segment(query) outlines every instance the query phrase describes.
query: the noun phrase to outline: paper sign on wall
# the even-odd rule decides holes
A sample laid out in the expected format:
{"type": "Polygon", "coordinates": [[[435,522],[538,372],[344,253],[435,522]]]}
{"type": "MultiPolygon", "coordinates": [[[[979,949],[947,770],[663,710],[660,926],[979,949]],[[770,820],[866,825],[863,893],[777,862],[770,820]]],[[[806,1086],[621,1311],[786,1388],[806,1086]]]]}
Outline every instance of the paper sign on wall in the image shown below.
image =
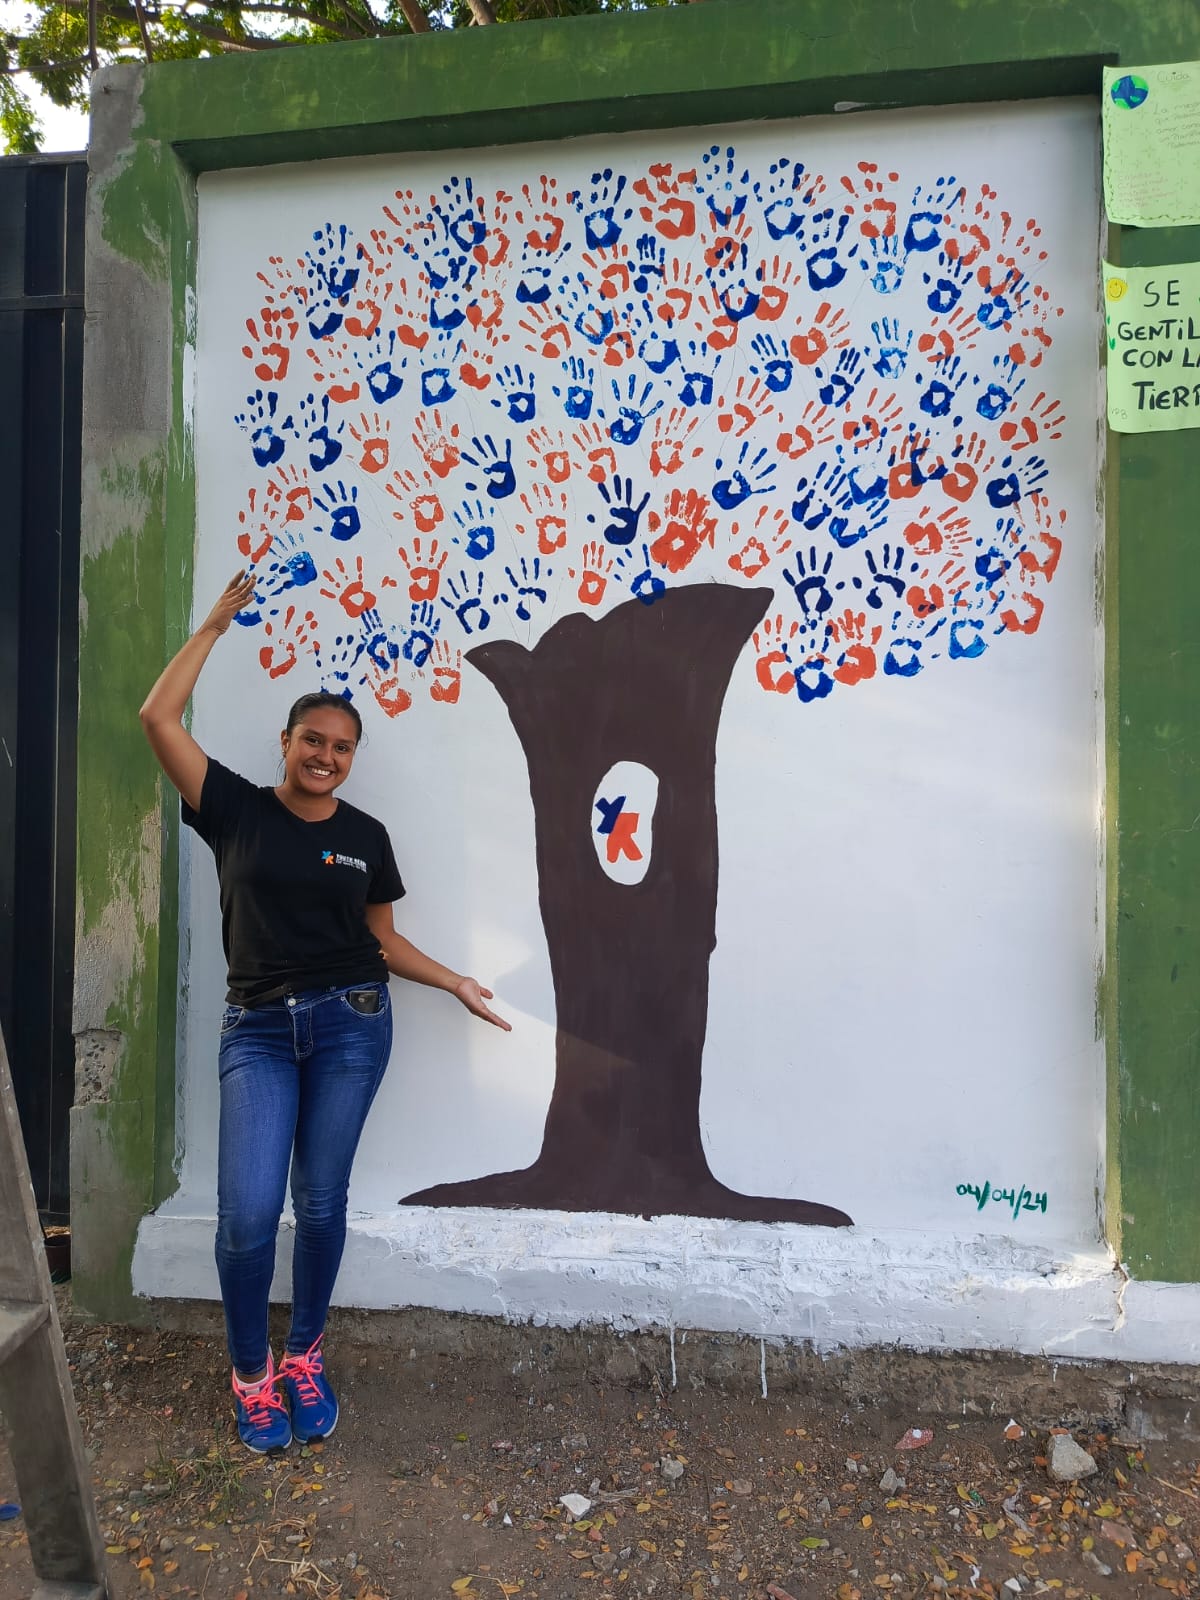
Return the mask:
{"type": "Polygon", "coordinates": [[[1108,420],[1112,430],[1125,432],[1162,431],[1200,427],[1200,264],[1121,268],[1103,264],[1107,359],[1108,420]]]}
{"type": "Polygon", "coordinates": [[[1200,61],[1134,68],[1104,68],[1102,106],[1105,206],[1110,221],[1141,226],[1200,224],[1200,61]]]}

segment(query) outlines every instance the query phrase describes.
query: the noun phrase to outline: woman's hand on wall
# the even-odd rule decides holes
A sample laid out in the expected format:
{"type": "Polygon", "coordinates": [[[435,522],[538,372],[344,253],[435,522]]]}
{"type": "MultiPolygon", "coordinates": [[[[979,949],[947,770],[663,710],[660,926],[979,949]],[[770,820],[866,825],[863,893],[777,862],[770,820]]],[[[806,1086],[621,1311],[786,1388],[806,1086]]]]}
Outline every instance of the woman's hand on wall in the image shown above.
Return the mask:
{"type": "Polygon", "coordinates": [[[239,611],[244,609],[254,597],[254,576],[242,569],[231,578],[222,592],[199,631],[210,630],[220,635],[224,634],[239,611]]]}

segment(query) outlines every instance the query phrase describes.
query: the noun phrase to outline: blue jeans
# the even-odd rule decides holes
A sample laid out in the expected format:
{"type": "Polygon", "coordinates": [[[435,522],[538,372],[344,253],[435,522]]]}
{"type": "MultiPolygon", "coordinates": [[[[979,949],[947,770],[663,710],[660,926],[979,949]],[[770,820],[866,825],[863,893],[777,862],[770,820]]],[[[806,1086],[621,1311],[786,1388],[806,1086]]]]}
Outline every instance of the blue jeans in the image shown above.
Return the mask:
{"type": "Polygon", "coordinates": [[[216,1256],[232,1363],[241,1374],[255,1374],[266,1365],[268,1297],[275,1264],[276,1239],[290,1166],[296,1228],[293,1258],[293,1310],[287,1350],[306,1351],[322,1332],[344,1247],[350,1171],[363,1126],[387,1064],[393,1033],[387,984],[354,985],[380,994],[380,1011],[365,1016],[350,1006],[347,988],[308,991],[253,1008],[227,1006],[222,1021],[219,1057],[220,1103],[216,1256]]]}

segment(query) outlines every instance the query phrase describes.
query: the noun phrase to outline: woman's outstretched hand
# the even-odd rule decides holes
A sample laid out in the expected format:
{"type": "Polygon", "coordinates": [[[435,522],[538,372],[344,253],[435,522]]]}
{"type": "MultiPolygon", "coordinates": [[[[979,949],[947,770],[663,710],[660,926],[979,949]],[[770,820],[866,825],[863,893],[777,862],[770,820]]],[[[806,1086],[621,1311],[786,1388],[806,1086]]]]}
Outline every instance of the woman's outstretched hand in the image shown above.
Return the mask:
{"type": "Polygon", "coordinates": [[[494,998],[493,991],[483,987],[472,977],[463,977],[453,991],[455,997],[474,1015],[506,1031],[512,1031],[510,1024],[490,1009],[485,1002],[494,998]]]}
{"type": "Polygon", "coordinates": [[[237,614],[254,598],[254,577],[242,569],[228,583],[202,626],[220,635],[224,634],[237,614]]]}

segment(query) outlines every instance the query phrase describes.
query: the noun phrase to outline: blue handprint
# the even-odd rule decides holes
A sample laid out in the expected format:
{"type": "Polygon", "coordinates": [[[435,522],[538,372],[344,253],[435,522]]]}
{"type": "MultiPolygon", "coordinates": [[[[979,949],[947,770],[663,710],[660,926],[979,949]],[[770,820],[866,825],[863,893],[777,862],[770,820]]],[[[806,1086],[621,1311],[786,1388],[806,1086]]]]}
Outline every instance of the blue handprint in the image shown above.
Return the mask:
{"type": "Polygon", "coordinates": [[[444,366],[426,368],[421,375],[421,384],[422,402],[425,407],[446,404],[457,393],[457,387],[451,380],[450,368],[444,366]]]}
{"type": "MultiPolygon", "coordinates": [[[[528,604],[531,599],[544,605],[547,591],[537,585],[541,575],[541,560],[536,556],[528,563],[524,557],[519,559],[520,578],[511,566],[506,566],[504,570],[514,591],[515,613],[520,620],[528,623],[533,618],[528,604]]],[[[508,594],[502,593],[495,596],[494,603],[507,605],[513,602],[508,594]]],[[[547,577],[552,570],[547,568],[547,577]]]]}
{"type": "Polygon", "coordinates": [[[335,463],[342,453],[343,447],[337,436],[344,430],[344,424],[340,421],[331,429],[329,421],[330,398],[325,394],[319,397],[309,394],[301,400],[298,413],[301,431],[307,440],[309,465],[317,472],[323,472],[335,463]]]}
{"type": "Polygon", "coordinates": [[[913,677],[922,669],[923,663],[920,658],[922,644],[920,640],[905,637],[894,640],[885,655],[883,670],[885,674],[906,677],[913,677]]]}
{"type": "Polygon", "coordinates": [[[572,317],[572,325],[591,345],[602,345],[612,332],[615,325],[615,314],[607,305],[599,303],[599,292],[582,273],[577,273],[574,280],[568,279],[562,283],[562,303],[567,315],[572,317]]]}
{"type": "Polygon", "coordinates": [[[472,180],[469,176],[461,180],[456,176],[452,176],[442,187],[447,201],[433,203],[432,212],[442,225],[444,235],[463,251],[470,251],[483,243],[487,235],[487,226],[474,199],[472,180]]]}
{"type": "Polygon", "coordinates": [[[593,249],[605,249],[619,241],[624,221],[631,215],[631,207],[620,208],[626,182],[625,176],[606,168],[591,175],[591,188],[585,197],[583,191],[575,191],[567,197],[583,217],[587,245],[593,249]]]}
{"type": "Polygon", "coordinates": [[[937,268],[923,274],[924,283],[930,288],[925,300],[929,309],[939,315],[945,315],[957,305],[970,279],[970,271],[960,256],[951,256],[939,251],[937,268]]]}
{"type": "Polygon", "coordinates": [[[804,213],[798,208],[801,203],[807,204],[807,197],[801,192],[806,170],[803,163],[786,157],[773,162],[770,166],[767,181],[754,183],[754,192],[763,205],[763,217],[770,239],[777,241],[795,234],[802,225],[804,213]]]}
{"type": "MultiPolygon", "coordinates": [[[[1017,503],[1023,496],[1033,492],[1047,477],[1046,463],[1041,457],[1028,457],[1021,465],[988,482],[986,489],[988,501],[994,508],[1001,509],[1017,503]]],[[[1001,464],[1002,468],[1012,468],[1012,457],[1006,457],[1001,464]]]]}
{"type": "Polygon", "coordinates": [[[442,603],[454,612],[465,634],[485,631],[490,624],[491,618],[481,599],[484,583],[483,571],[477,571],[473,582],[465,571],[460,571],[457,578],[447,579],[448,596],[442,596],[442,603]]]}
{"type": "MultiPolygon", "coordinates": [[[[641,546],[641,559],[645,565],[628,581],[631,595],[647,606],[652,605],[666,590],[666,582],[655,570],[655,565],[647,546],[644,542],[641,546]]],[[[627,569],[636,559],[631,548],[625,550],[617,559],[618,570],[623,578],[627,569]]]]}
{"type": "Polygon", "coordinates": [[[250,435],[253,458],[258,467],[269,466],[280,460],[286,449],[288,434],[296,435],[292,416],[277,419],[279,396],[275,391],[256,390],[246,399],[246,410],[234,417],[236,425],[250,435]]]}
{"type": "Polygon", "coordinates": [[[767,388],[773,392],[780,393],[790,388],[794,374],[794,364],[784,344],[770,335],[758,335],[751,342],[751,349],[759,364],[750,362],[750,372],[761,377],[767,388]]]}
{"type": "Polygon", "coordinates": [[[532,372],[527,375],[519,364],[502,368],[497,374],[497,381],[503,393],[503,398],[493,398],[492,405],[498,408],[506,408],[509,419],[521,424],[534,420],[536,414],[535,377],[532,372]]]}
{"type": "Polygon", "coordinates": [[[401,392],[404,382],[403,372],[407,365],[407,357],[396,353],[396,334],[394,330],[379,332],[354,349],[355,361],[364,372],[369,390],[376,403],[386,403],[401,392]]]}
{"type": "Polygon", "coordinates": [[[1023,385],[1023,379],[1011,390],[995,382],[990,383],[976,401],[976,410],[979,415],[989,421],[995,421],[1007,412],[1016,394],[1023,385]]]}
{"type": "Polygon", "coordinates": [[[429,315],[429,326],[442,337],[459,329],[466,319],[467,307],[474,302],[475,263],[448,251],[440,252],[425,266],[430,288],[429,315]]]}
{"type": "MultiPolygon", "coordinates": [[[[898,544],[894,549],[885,542],[881,552],[882,567],[877,563],[874,552],[870,549],[865,550],[865,558],[869,570],[871,586],[866,593],[866,603],[875,610],[883,609],[884,602],[880,588],[891,589],[894,600],[899,600],[905,590],[905,582],[900,575],[905,555],[904,548],[898,544]]],[[[861,580],[855,578],[854,587],[861,587],[861,580]]]]}
{"type": "Polygon", "coordinates": [[[355,537],[361,531],[361,519],[357,504],[357,486],[351,485],[349,489],[340,480],[333,484],[321,485],[321,492],[313,495],[313,504],[330,519],[328,530],[324,530],[318,525],[317,531],[328,531],[329,536],[335,540],[345,542],[355,537]]]}
{"type": "Polygon", "coordinates": [[[348,683],[351,673],[363,650],[363,640],[355,633],[335,636],[331,647],[324,648],[321,653],[322,679],[322,689],[336,693],[347,693],[340,687],[348,683]]]}
{"type": "Polygon", "coordinates": [[[701,170],[697,177],[696,188],[705,198],[710,214],[720,227],[728,228],[736,217],[744,213],[748,200],[749,172],[746,168],[735,178],[738,163],[734,146],[727,146],[722,153],[720,145],[713,145],[703,156],[701,170]]]}
{"type": "MultiPolygon", "coordinates": [[[[798,248],[805,252],[805,267],[810,288],[815,292],[822,292],[834,287],[844,279],[848,270],[841,257],[842,240],[850,219],[848,213],[836,213],[829,207],[801,216],[795,231],[798,248]]],[[[844,252],[847,260],[856,256],[858,247],[856,243],[844,252]]]]}
{"type": "MultiPolygon", "coordinates": [[[[741,446],[737,459],[727,477],[715,482],[712,489],[713,500],[724,509],[733,509],[754,494],[768,493],[773,486],[768,481],[777,469],[777,462],[769,457],[765,447],[759,449],[751,456],[752,441],[746,440],[741,446]]],[[[715,462],[715,470],[724,471],[724,462],[718,458],[715,462]]]]}
{"type": "Polygon", "coordinates": [[[466,502],[454,515],[454,520],[463,532],[465,539],[455,536],[455,543],[463,544],[466,554],[476,561],[483,561],[495,551],[495,531],[481,501],[477,500],[473,502],[466,502]]]}
{"type": "Polygon", "coordinates": [[[637,261],[634,270],[633,287],[638,294],[645,295],[664,278],[665,272],[666,249],[654,234],[646,234],[639,237],[636,242],[637,261]]]}
{"type": "Polygon", "coordinates": [[[951,623],[948,654],[951,659],[974,659],[983,654],[987,647],[987,640],[982,636],[983,622],[973,618],[961,618],[951,623]]]}
{"type": "Polygon", "coordinates": [[[273,561],[256,576],[255,599],[260,605],[266,600],[274,598],[287,589],[306,586],[315,581],[318,575],[316,565],[309,551],[300,545],[296,537],[282,529],[274,535],[271,546],[272,554],[278,553],[280,558],[273,561]]]}
{"type": "Polygon", "coordinates": [[[784,577],[794,593],[798,604],[805,618],[814,621],[829,611],[833,603],[833,595],[829,587],[828,578],[833,559],[832,553],[826,553],[823,562],[819,562],[816,547],[811,547],[806,561],[804,550],[798,550],[795,556],[796,574],[785,568],[784,577]]]}
{"type": "Polygon", "coordinates": [[[678,345],[674,338],[662,332],[656,327],[652,327],[651,332],[646,336],[638,347],[638,355],[648,370],[660,376],[681,358],[678,345]]]}
{"type": "Polygon", "coordinates": [[[827,376],[819,365],[814,370],[819,382],[818,395],[823,405],[834,407],[840,406],[848,402],[865,374],[861,353],[850,345],[840,352],[834,371],[827,376]]]}
{"type": "Polygon", "coordinates": [[[714,383],[713,375],[720,357],[703,342],[689,341],[687,348],[681,357],[682,367],[677,379],[680,383],[679,398],[683,404],[690,407],[711,405],[714,383]]]}
{"type": "MultiPolygon", "coordinates": [[[[345,225],[327,224],[314,231],[312,236],[315,248],[305,251],[305,258],[308,263],[307,277],[325,287],[331,300],[344,302],[357,285],[361,269],[350,266],[346,258],[351,236],[350,231],[345,225]]],[[[360,247],[354,247],[354,259],[359,259],[360,247]]]]}
{"type": "MultiPolygon", "coordinates": [[[[610,519],[603,530],[604,538],[608,543],[620,546],[631,544],[638,534],[640,518],[650,498],[648,490],[637,505],[633,504],[634,485],[632,478],[623,478],[616,476],[610,481],[600,477],[597,487],[602,498],[609,509],[608,514],[610,519]]],[[[594,521],[595,517],[589,513],[588,521],[594,521]]]]}
{"type": "Polygon", "coordinates": [[[594,393],[594,369],[577,357],[571,357],[561,365],[567,380],[565,391],[554,386],[554,394],[563,400],[565,414],[575,420],[585,420],[591,415],[594,393]]]}
{"type": "Polygon", "coordinates": [[[904,276],[905,258],[901,255],[899,242],[894,234],[881,234],[869,240],[870,259],[863,259],[861,263],[863,270],[870,273],[870,283],[877,293],[884,295],[894,294],[900,287],[904,276]]]}
{"type": "Polygon", "coordinates": [[[841,467],[828,460],[823,460],[818,465],[811,480],[806,476],[799,477],[791,510],[792,518],[808,531],[814,531],[824,523],[834,509],[843,504],[844,474],[841,467]]]}
{"type": "Polygon", "coordinates": [[[905,370],[914,333],[910,329],[903,341],[899,322],[893,318],[885,318],[871,324],[877,347],[876,357],[872,364],[873,370],[886,379],[897,379],[905,370]]]}
{"type": "Polygon", "coordinates": [[[618,418],[610,424],[609,435],[616,442],[623,445],[632,445],[639,438],[647,420],[662,409],[663,402],[660,398],[654,405],[646,409],[646,404],[653,390],[652,382],[647,381],[638,393],[636,376],[631,373],[628,378],[623,400],[621,387],[616,379],[611,380],[612,391],[618,406],[618,418]]]}
{"type": "Polygon", "coordinates": [[[939,366],[936,376],[931,373],[927,386],[921,394],[918,402],[920,410],[932,417],[943,417],[950,413],[958,393],[968,375],[959,357],[955,356],[952,360],[939,366]]]}
{"type": "Polygon", "coordinates": [[[518,304],[542,304],[549,300],[551,293],[550,281],[551,274],[550,269],[542,266],[529,265],[524,268],[515,293],[515,298],[518,304]]]}
{"type": "Polygon", "coordinates": [[[425,665],[432,651],[436,636],[441,626],[441,620],[431,602],[424,601],[412,606],[409,631],[403,646],[403,657],[419,670],[425,665]]]}
{"type": "MultiPolygon", "coordinates": [[[[473,436],[470,444],[474,454],[464,449],[461,453],[461,459],[469,464],[480,468],[488,480],[486,492],[491,499],[503,499],[512,495],[516,487],[515,471],[512,464],[512,438],[505,439],[504,456],[500,455],[497,445],[491,435],[484,435],[482,439],[473,436]]],[[[478,485],[469,482],[466,487],[474,491],[478,485]]]]}

